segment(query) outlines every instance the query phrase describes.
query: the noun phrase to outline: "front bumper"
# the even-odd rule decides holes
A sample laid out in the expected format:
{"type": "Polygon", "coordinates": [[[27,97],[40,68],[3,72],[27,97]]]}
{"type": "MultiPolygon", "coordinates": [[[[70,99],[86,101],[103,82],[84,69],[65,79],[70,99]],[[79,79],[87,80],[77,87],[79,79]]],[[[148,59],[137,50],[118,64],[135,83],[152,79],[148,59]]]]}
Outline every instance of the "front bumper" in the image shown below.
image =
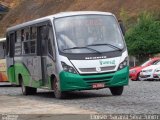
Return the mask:
{"type": "Polygon", "coordinates": [[[92,86],[95,83],[104,83],[104,88],[107,87],[119,86],[123,86],[128,85],[129,75],[129,68],[128,66],[120,70],[113,73],[98,74],[94,75],[95,74],[89,75],[85,75],[75,74],[67,72],[62,71],[59,76],[60,81],[60,85],[61,91],[66,91],[83,90],[88,90],[93,89],[92,86]]]}
{"type": "Polygon", "coordinates": [[[139,80],[143,81],[144,80],[152,80],[153,78],[153,74],[151,72],[150,74],[144,73],[140,73],[139,78],[139,80]]]}
{"type": "Polygon", "coordinates": [[[137,80],[137,74],[131,73],[130,72],[129,77],[131,80],[137,80]]]}

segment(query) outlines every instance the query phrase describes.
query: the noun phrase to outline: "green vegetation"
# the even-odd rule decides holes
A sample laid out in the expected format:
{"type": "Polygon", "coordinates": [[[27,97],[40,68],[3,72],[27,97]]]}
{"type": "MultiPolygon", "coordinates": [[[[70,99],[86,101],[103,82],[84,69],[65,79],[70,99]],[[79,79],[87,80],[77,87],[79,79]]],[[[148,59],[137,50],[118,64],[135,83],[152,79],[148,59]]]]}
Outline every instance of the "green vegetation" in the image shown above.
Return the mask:
{"type": "Polygon", "coordinates": [[[146,57],[150,55],[157,54],[155,53],[160,53],[160,19],[159,15],[154,14],[152,13],[144,12],[140,14],[137,19],[137,23],[133,26],[129,28],[127,32],[125,37],[126,39],[127,46],[129,51],[129,54],[135,56],[139,57],[140,56],[146,57]]]}

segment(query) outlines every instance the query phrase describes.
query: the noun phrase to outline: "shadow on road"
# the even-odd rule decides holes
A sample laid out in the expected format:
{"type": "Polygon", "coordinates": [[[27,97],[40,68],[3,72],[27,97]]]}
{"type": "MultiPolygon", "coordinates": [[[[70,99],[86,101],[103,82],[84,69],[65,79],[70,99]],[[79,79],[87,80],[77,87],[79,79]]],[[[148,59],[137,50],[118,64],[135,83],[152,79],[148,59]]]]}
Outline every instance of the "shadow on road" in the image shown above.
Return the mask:
{"type": "MultiPolygon", "coordinates": [[[[89,91],[82,91],[84,92],[79,91],[76,91],[72,92],[67,92],[66,95],[65,100],[78,99],[85,99],[89,98],[102,97],[109,97],[113,95],[109,95],[100,93],[95,93],[92,91],[93,92],[89,91]]],[[[34,95],[36,96],[50,98],[55,98],[54,93],[53,91],[48,91],[50,92],[46,91],[48,92],[39,92],[36,94],[34,95]]]]}

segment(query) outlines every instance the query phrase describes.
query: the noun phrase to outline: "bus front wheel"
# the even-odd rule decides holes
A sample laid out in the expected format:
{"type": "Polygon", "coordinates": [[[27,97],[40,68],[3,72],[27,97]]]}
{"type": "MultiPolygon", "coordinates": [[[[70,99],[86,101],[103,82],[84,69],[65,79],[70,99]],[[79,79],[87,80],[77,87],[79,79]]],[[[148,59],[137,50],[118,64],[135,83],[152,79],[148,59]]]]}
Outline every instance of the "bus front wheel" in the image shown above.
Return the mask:
{"type": "Polygon", "coordinates": [[[25,95],[31,95],[36,94],[37,90],[36,88],[29,87],[24,85],[24,83],[22,79],[21,80],[21,84],[22,94],[25,95]]]}
{"type": "Polygon", "coordinates": [[[60,91],[59,86],[58,80],[55,78],[53,81],[53,87],[55,98],[60,99],[66,98],[65,97],[65,92],[60,91]]]}
{"type": "Polygon", "coordinates": [[[117,96],[122,95],[123,91],[124,86],[123,88],[123,86],[119,86],[117,87],[111,87],[109,88],[112,94],[112,95],[117,96]]]}

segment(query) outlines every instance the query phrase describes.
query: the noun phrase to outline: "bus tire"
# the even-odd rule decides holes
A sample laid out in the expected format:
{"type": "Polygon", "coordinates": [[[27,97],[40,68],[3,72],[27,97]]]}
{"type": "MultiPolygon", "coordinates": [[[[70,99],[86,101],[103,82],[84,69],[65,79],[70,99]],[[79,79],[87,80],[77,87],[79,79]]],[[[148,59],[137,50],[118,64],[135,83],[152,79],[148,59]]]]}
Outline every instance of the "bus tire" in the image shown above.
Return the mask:
{"type": "Polygon", "coordinates": [[[37,90],[37,88],[36,88],[25,86],[23,80],[21,80],[21,84],[22,94],[25,95],[31,95],[36,94],[37,90]]]}
{"type": "Polygon", "coordinates": [[[65,92],[60,91],[59,86],[58,80],[55,78],[54,77],[53,83],[53,87],[55,98],[60,99],[64,99],[65,97],[65,92]]]}
{"type": "Polygon", "coordinates": [[[117,96],[122,95],[124,87],[123,86],[119,86],[117,87],[111,87],[109,88],[112,94],[112,95],[117,96]]]}

